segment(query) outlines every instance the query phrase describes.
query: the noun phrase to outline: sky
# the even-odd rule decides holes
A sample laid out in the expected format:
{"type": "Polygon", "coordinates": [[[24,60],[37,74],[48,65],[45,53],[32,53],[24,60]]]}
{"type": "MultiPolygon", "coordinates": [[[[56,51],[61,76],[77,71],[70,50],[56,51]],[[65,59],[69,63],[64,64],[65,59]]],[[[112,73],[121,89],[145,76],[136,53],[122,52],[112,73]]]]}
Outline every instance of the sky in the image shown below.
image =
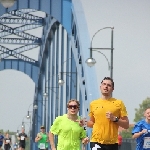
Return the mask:
{"type": "MultiPolygon", "coordinates": [[[[123,100],[126,106],[130,123],[133,123],[135,112],[134,108],[139,108],[139,104],[145,99],[150,96],[150,79],[149,81],[150,73],[150,66],[149,68],[150,60],[150,17],[149,18],[150,10],[150,0],[131,0],[133,1],[125,0],[120,1],[116,0],[81,0],[85,14],[89,32],[91,38],[96,31],[105,27],[114,27],[114,50],[113,77],[115,84],[115,88],[113,93],[113,97],[123,100]]],[[[0,125],[0,129],[15,131],[19,128],[23,120],[29,122],[25,117],[27,113],[28,109],[32,111],[31,107],[29,108],[33,101],[34,89],[34,84],[32,80],[26,75],[21,72],[16,71],[12,70],[5,70],[0,72],[0,118],[1,122],[0,125]]],[[[104,56],[97,52],[93,52],[93,58],[95,58],[97,62],[95,65],[97,78],[99,85],[104,76],[110,76],[110,70],[108,70],[108,64],[104,56]]],[[[93,42],[93,47],[110,47],[111,34],[111,30],[106,29],[101,31],[94,37],[93,42]]],[[[37,51],[34,50],[27,53],[29,56],[37,60],[37,51]]],[[[110,64],[110,51],[100,50],[105,54],[108,59],[110,64]]]]}
{"type": "MultiPolygon", "coordinates": [[[[114,49],[113,77],[115,84],[114,92],[113,93],[113,97],[123,100],[126,106],[130,123],[135,123],[133,122],[135,115],[135,108],[139,108],[139,104],[145,99],[150,96],[150,79],[149,81],[150,73],[150,66],[149,68],[150,60],[150,24],[150,16],[149,18],[150,10],[150,0],[131,0],[133,1],[125,0],[120,1],[116,0],[81,0],[84,10],[91,39],[95,32],[105,27],[114,27],[114,37],[113,41],[114,49]]],[[[93,52],[93,57],[98,62],[95,64],[97,75],[99,85],[104,76],[110,76],[110,70],[108,70],[108,64],[104,56],[97,52],[93,52]]],[[[93,47],[100,47],[98,48],[110,47],[111,34],[111,30],[106,29],[101,31],[94,37],[93,42],[93,47]]],[[[100,50],[105,54],[108,59],[110,64],[110,51],[100,50]]]]}

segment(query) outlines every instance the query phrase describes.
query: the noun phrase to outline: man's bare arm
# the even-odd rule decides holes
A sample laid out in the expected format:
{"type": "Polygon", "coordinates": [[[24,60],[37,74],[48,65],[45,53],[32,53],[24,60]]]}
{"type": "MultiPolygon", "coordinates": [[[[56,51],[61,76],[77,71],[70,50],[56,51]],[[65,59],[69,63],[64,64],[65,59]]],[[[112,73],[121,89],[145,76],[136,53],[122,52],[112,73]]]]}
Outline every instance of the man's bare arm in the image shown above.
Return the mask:
{"type": "Polygon", "coordinates": [[[50,132],[49,133],[49,139],[51,147],[52,150],[55,149],[54,134],[50,132]]]}
{"type": "Polygon", "coordinates": [[[95,118],[92,116],[91,116],[89,121],[87,121],[87,127],[93,128],[93,126],[95,122],[95,118]]]}
{"type": "Polygon", "coordinates": [[[116,122],[119,126],[125,129],[128,129],[129,127],[129,120],[127,116],[123,116],[125,117],[121,117],[118,121],[119,122],[116,122]]]}

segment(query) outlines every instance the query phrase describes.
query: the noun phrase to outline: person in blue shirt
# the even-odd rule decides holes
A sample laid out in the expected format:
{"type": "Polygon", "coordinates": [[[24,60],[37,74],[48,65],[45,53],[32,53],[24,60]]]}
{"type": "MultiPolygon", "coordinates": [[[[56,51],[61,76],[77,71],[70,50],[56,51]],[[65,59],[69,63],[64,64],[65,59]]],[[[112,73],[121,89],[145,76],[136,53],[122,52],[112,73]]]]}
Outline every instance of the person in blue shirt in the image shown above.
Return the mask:
{"type": "Polygon", "coordinates": [[[136,146],[136,150],[150,150],[150,108],[147,108],[144,113],[144,116],[145,118],[136,123],[132,131],[132,138],[136,139],[137,144],[136,146]]]}
{"type": "Polygon", "coordinates": [[[3,141],[4,137],[2,133],[0,131],[0,150],[2,150],[2,148],[1,148],[3,144],[3,141]]]}
{"type": "Polygon", "coordinates": [[[20,147],[18,147],[18,143],[16,143],[13,145],[14,149],[15,150],[16,150],[20,147]]]}

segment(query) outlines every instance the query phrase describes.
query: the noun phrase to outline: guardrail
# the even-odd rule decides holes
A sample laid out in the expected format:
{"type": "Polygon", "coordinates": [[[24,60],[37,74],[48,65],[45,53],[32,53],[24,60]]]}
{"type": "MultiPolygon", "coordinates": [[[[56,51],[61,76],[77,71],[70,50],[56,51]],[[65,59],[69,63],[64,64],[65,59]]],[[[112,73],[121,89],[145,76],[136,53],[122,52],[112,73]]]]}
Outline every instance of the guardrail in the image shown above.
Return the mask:
{"type": "Polygon", "coordinates": [[[135,150],[136,148],[136,143],[135,139],[131,139],[127,138],[129,139],[123,139],[122,144],[120,150],[135,150]]]}

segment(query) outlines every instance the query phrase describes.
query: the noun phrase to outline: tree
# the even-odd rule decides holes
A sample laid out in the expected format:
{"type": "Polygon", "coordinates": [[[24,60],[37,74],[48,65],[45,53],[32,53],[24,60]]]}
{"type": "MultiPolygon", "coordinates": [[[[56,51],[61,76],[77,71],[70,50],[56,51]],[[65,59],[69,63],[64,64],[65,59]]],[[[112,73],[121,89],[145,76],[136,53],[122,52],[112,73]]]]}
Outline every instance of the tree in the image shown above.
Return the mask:
{"type": "Polygon", "coordinates": [[[125,130],[124,129],[121,133],[122,138],[132,138],[132,131],[133,127],[129,127],[129,129],[125,130]]]}
{"type": "Polygon", "coordinates": [[[144,111],[148,108],[150,108],[150,98],[148,97],[144,100],[143,101],[140,105],[139,103],[139,108],[137,108],[139,109],[135,108],[135,117],[134,122],[138,122],[140,120],[144,118],[144,111]]]}

